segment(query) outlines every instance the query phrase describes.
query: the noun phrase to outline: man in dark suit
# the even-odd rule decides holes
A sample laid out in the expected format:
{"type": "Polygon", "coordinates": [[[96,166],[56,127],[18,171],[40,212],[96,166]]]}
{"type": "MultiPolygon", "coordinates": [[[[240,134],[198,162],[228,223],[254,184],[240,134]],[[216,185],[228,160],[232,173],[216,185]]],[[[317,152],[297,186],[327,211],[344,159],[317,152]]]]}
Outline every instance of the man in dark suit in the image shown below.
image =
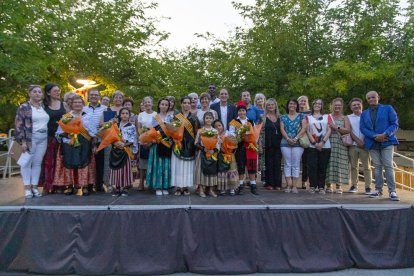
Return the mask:
{"type": "Polygon", "coordinates": [[[220,101],[211,105],[210,108],[216,111],[218,115],[218,119],[222,122],[225,129],[228,130],[230,121],[233,119],[237,118],[236,110],[235,106],[228,103],[229,95],[228,91],[225,89],[223,87],[220,91],[219,96],[220,101]]]}
{"type": "Polygon", "coordinates": [[[398,201],[399,199],[396,193],[395,178],[394,174],[393,161],[394,145],[398,145],[398,141],[395,135],[398,129],[398,118],[396,112],[392,106],[379,104],[380,97],[376,91],[371,91],[367,93],[366,98],[369,105],[368,109],[362,112],[360,120],[360,130],[365,135],[364,140],[365,149],[369,150],[373,162],[374,168],[375,183],[376,191],[369,197],[376,198],[382,196],[382,192],[384,180],[382,170],[385,169],[385,174],[390,200],[394,201],[398,201]]]}

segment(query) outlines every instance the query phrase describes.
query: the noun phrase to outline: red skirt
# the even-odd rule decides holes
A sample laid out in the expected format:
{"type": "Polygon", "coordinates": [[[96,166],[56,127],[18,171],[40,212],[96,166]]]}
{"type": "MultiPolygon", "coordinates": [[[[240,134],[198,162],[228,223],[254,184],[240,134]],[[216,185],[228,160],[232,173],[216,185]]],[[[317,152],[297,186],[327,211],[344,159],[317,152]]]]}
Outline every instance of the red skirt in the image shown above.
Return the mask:
{"type": "Polygon", "coordinates": [[[96,165],[94,156],[91,153],[90,162],[86,167],[77,169],[69,169],[64,167],[62,154],[61,156],[60,152],[60,144],[58,152],[56,159],[56,163],[54,181],[54,186],[64,187],[72,185],[76,188],[80,188],[85,187],[88,185],[95,185],[96,181],[96,165]]]}
{"type": "Polygon", "coordinates": [[[45,191],[50,192],[52,191],[54,182],[55,170],[57,156],[59,144],[55,137],[48,137],[48,140],[47,149],[43,160],[41,174],[39,180],[39,187],[43,187],[45,191]]]}

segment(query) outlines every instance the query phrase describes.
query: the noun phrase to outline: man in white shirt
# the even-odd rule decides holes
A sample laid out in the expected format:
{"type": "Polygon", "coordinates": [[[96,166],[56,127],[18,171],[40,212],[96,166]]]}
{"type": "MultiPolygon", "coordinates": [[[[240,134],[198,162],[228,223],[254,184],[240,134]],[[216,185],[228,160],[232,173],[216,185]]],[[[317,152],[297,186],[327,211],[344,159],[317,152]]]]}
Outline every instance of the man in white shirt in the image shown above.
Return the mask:
{"type": "Polygon", "coordinates": [[[226,131],[227,129],[228,131],[230,121],[233,119],[237,118],[236,110],[235,106],[228,103],[229,96],[229,92],[224,88],[223,87],[220,91],[219,96],[219,102],[211,105],[210,107],[211,109],[216,111],[218,115],[218,118],[222,123],[226,131]]]}
{"type": "Polygon", "coordinates": [[[360,129],[360,118],[363,108],[363,103],[361,99],[357,98],[353,98],[350,102],[350,107],[353,113],[348,115],[351,125],[352,129],[351,136],[353,140],[353,145],[349,147],[349,156],[351,167],[351,183],[352,185],[349,191],[351,193],[356,193],[357,189],[359,174],[359,160],[361,160],[364,170],[365,194],[371,194],[371,188],[370,188],[372,180],[371,162],[370,155],[368,150],[364,149],[364,135],[360,129]]]}
{"type": "MultiPolygon", "coordinates": [[[[89,117],[91,121],[91,127],[92,125],[96,134],[99,128],[100,120],[103,115],[103,113],[108,107],[100,104],[101,95],[99,91],[95,88],[88,91],[88,97],[89,105],[84,106],[83,110],[89,117]]],[[[96,191],[100,192],[104,191],[103,187],[104,163],[104,150],[98,152],[95,156],[96,166],[96,191]]]]}

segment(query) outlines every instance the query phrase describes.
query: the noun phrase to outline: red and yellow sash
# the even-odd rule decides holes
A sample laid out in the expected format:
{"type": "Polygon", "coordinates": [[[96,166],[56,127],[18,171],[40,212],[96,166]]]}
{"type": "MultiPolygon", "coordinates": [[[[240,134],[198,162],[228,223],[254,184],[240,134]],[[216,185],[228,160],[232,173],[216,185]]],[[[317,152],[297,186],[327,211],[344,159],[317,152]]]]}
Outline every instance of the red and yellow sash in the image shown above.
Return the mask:
{"type": "Polygon", "coordinates": [[[176,118],[182,123],[187,131],[191,136],[194,140],[195,138],[194,131],[193,127],[191,123],[182,113],[178,113],[177,115],[176,113],[176,118]]]}
{"type": "MultiPolygon", "coordinates": [[[[157,121],[164,133],[165,135],[167,132],[166,127],[164,122],[163,122],[158,114],[155,116],[155,120],[157,121]]],[[[167,140],[161,139],[161,143],[168,148],[171,148],[172,144],[172,143],[167,140]]]]}
{"type": "Polygon", "coordinates": [[[237,129],[243,126],[240,122],[234,119],[228,124],[233,126],[237,129]]]}

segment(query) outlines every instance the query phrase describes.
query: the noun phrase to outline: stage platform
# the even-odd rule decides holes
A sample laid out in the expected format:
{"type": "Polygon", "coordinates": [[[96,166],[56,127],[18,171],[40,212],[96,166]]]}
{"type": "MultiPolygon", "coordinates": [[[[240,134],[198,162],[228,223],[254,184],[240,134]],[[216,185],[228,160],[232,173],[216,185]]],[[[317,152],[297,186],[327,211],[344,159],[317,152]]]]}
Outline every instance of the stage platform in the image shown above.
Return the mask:
{"type": "MultiPolygon", "coordinates": [[[[247,192],[241,196],[227,196],[201,198],[193,193],[189,196],[156,196],[152,193],[133,190],[128,197],[114,197],[109,194],[93,194],[87,197],[69,196],[58,194],[25,200],[20,196],[22,189],[15,195],[16,186],[9,183],[10,190],[0,196],[0,272],[10,273],[99,275],[118,274],[125,275],[166,274],[180,272],[190,272],[206,274],[232,274],[292,272],[318,272],[339,270],[349,268],[399,268],[414,267],[414,193],[398,190],[401,202],[391,202],[386,194],[381,199],[371,199],[361,193],[355,194],[311,194],[306,190],[299,190],[299,194],[287,194],[282,191],[270,191],[260,188],[258,197],[247,192]]],[[[5,187],[8,183],[1,182],[0,186],[5,187]]]]}

